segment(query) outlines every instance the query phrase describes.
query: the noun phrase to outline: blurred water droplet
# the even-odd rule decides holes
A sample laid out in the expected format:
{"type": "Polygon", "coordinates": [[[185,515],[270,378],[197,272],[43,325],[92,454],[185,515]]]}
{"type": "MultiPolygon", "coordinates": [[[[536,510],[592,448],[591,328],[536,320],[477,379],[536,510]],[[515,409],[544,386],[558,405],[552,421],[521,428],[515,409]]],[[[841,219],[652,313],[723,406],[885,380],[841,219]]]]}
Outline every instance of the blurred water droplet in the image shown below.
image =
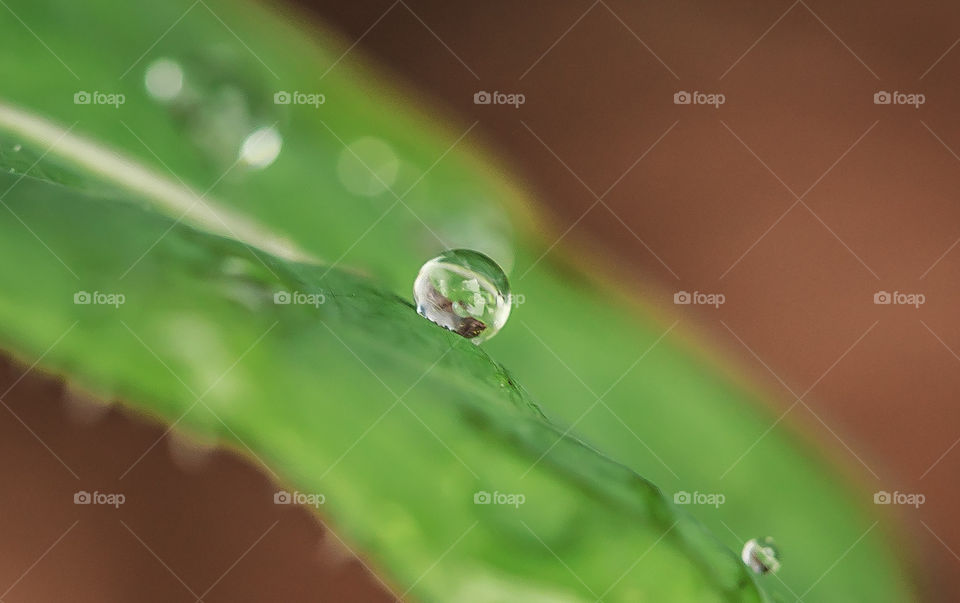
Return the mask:
{"type": "Polygon", "coordinates": [[[220,263],[220,271],[223,277],[223,291],[226,296],[251,311],[259,310],[270,301],[274,292],[274,288],[269,280],[270,275],[265,268],[258,264],[254,265],[255,260],[231,256],[220,263]]]}
{"type": "MultiPolygon", "coordinates": [[[[167,109],[173,122],[183,129],[198,151],[222,170],[239,163],[250,169],[260,169],[275,161],[282,140],[276,125],[284,121],[284,107],[274,104],[271,87],[260,71],[250,64],[251,58],[234,48],[220,45],[198,49],[181,56],[160,58],[150,63],[144,75],[144,82],[148,95],[167,109]],[[274,124],[273,132],[266,132],[265,124],[274,124]]],[[[243,178],[246,170],[231,170],[224,176],[227,181],[243,178]]]]}
{"type": "Polygon", "coordinates": [[[351,193],[362,196],[376,196],[392,187],[396,180],[399,171],[400,163],[392,148],[379,138],[371,137],[364,137],[353,142],[342,150],[337,165],[337,170],[340,181],[351,193]]]}
{"type": "Polygon", "coordinates": [[[88,425],[96,423],[108,413],[113,405],[107,396],[98,396],[84,390],[72,383],[67,383],[63,394],[66,414],[78,423],[88,425]]]}
{"type": "Polygon", "coordinates": [[[243,142],[241,146],[239,157],[245,164],[256,169],[262,169],[273,163],[281,151],[283,143],[282,137],[274,127],[265,127],[257,130],[250,134],[243,142]]]}
{"type": "Polygon", "coordinates": [[[150,96],[159,101],[169,101],[177,97],[183,90],[184,77],[183,70],[179,63],[167,58],[161,58],[152,62],[147,68],[145,75],[145,86],[150,96]]]}
{"type": "Polygon", "coordinates": [[[751,539],[745,543],[741,555],[742,561],[753,571],[758,574],[774,573],[780,568],[781,564],[779,558],[780,554],[772,538],[767,537],[762,539],[751,539]]]}
{"type": "Polygon", "coordinates": [[[12,149],[14,152],[18,152],[21,151],[22,147],[22,145],[20,144],[15,144],[12,149]]]}
{"type": "Polygon", "coordinates": [[[447,251],[425,263],[421,269],[414,284],[414,296],[418,313],[435,323],[479,343],[492,338],[505,325],[510,313],[510,289],[506,275],[492,259],[476,251],[460,249],[447,251]]]}
{"type": "Polygon", "coordinates": [[[337,536],[332,533],[327,526],[318,547],[319,558],[326,564],[333,567],[337,567],[357,559],[354,553],[341,542],[337,536]]]}
{"type": "Polygon", "coordinates": [[[214,416],[200,411],[205,408],[216,410],[236,400],[239,392],[243,391],[243,372],[240,367],[224,372],[234,361],[223,337],[213,324],[200,315],[192,314],[175,314],[157,321],[155,338],[148,341],[158,341],[158,351],[176,374],[195,392],[204,392],[203,402],[190,416],[191,421],[208,425],[217,425],[220,421],[214,416]]]}
{"type": "Polygon", "coordinates": [[[175,429],[168,434],[168,448],[173,462],[182,470],[188,472],[195,472],[205,468],[210,461],[217,447],[217,442],[212,438],[188,434],[175,429]]]}

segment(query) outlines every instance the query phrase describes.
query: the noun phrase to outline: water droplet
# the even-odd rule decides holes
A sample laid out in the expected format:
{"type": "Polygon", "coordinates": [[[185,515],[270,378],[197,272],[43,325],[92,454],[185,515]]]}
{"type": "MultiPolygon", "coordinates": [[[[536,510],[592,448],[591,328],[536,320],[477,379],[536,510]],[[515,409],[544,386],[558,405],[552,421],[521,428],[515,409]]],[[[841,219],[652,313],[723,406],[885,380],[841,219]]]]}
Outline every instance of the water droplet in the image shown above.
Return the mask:
{"type": "Polygon", "coordinates": [[[364,137],[353,142],[341,151],[337,166],[338,175],[343,185],[352,193],[362,196],[377,196],[394,185],[401,165],[391,146],[378,138],[372,137],[364,137]]]}
{"type": "Polygon", "coordinates": [[[781,564],[779,559],[780,553],[772,538],[767,537],[762,539],[752,539],[746,542],[743,548],[741,555],[742,561],[757,574],[775,573],[780,568],[781,564]]]}
{"type": "Polygon", "coordinates": [[[165,58],[160,58],[151,63],[148,67],[145,74],[145,86],[150,96],[159,101],[169,101],[177,97],[182,92],[184,77],[183,70],[178,62],[165,58]]]}
{"type": "MultiPolygon", "coordinates": [[[[175,57],[160,57],[150,63],[144,73],[144,84],[148,97],[163,105],[172,124],[182,129],[194,146],[193,150],[224,171],[238,160],[244,167],[258,169],[270,164],[279,152],[280,134],[264,137],[256,134],[267,129],[266,124],[273,124],[276,133],[283,130],[284,108],[273,103],[273,87],[251,63],[256,61],[240,48],[240,52],[228,45],[217,45],[209,47],[198,48],[175,57]]],[[[242,179],[249,169],[228,170],[224,178],[231,182],[242,179]]]]}
{"type": "Polygon", "coordinates": [[[211,460],[217,449],[217,441],[213,438],[185,432],[175,429],[168,434],[168,450],[175,465],[185,472],[197,472],[204,468],[211,460]]]}
{"type": "Polygon", "coordinates": [[[15,144],[12,148],[13,152],[17,152],[21,151],[22,147],[22,145],[20,144],[15,144]]]}
{"type": "Polygon", "coordinates": [[[252,259],[231,256],[219,263],[219,273],[221,277],[221,289],[226,297],[238,303],[250,311],[257,311],[273,299],[275,287],[271,275],[266,268],[252,259]]]}
{"type": "Polygon", "coordinates": [[[421,269],[414,284],[414,296],[418,313],[437,324],[479,343],[493,337],[505,324],[510,313],[510,291],[507,277],[498,265],[487,256],[472,250],[459,249],[447,251],[425,263],[421,269]]]}
{"type": "Polygon", "coordinates": [[[281,151],[283,142],[282,137],[274,127],[265,127],[255,131],[248,136],[242,144],[239,155],[240,160],[249,166],[258,169],[264,168],[273,163],[281,151]]]}
{"type": "Polygon", "coordinates": [[[104,418],[112,406],[109,395],[96,395],[73,383],[68,383],[63,393],[66,414],[80,424],[91,425],[104,418]]]}
{"type": "Polygon", "coordinates": [[[337,567],[352,561],[357,558],[354,553],[327,528],[326,529],[318,546],[319,557],[327,567],[337,567]]]}

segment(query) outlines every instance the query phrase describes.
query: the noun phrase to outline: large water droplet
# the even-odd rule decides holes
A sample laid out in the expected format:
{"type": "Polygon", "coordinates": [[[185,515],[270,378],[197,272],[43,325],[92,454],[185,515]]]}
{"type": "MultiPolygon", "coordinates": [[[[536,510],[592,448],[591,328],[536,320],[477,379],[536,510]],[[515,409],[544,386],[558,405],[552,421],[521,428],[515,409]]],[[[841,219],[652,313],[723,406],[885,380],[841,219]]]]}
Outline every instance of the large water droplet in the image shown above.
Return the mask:
{"type": "Polygon", "coordinates": [[[757,574],[775,573],[781,566],[779,549],[775,546],[773,538],[768,537],[761,539],[752,539],[746,542],[743,548],[741,555],[742,561],[757,574]]]}
{"type": "Polygon", "coordinates": [[[476,251],[459,249],[447,251],[425,263],[421,269],[414,284],[414,296],[418,313],[437,324],[479,343],[493,337],[505,324],[510,313],[510,291],[507,277],[497,264],[488,257],[476,251]]]}

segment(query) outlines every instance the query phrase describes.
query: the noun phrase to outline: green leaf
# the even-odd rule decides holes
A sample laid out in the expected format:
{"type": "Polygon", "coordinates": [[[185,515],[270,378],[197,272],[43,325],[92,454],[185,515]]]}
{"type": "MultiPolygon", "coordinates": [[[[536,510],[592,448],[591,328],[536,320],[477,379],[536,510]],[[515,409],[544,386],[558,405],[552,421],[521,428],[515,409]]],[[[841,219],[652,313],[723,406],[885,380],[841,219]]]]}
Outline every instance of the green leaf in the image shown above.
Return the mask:
{"type": "Polygon", "coordinates": [[[30,364],[40,355],[44,366],[206,439],[221,436],[303,492],[324,496],[323,515],[381,568],[398,592],[426,600],[653,600],[744,601],[764,599],[747,568],[689,516],[679,511],[652,484],[552,425],[508,373],[477,346],[420,318],[408,302],[374,288],[363,278],[319,265],[288,262],[259,252],[257,261],[242,243],[198,231],[131,203],[101,198],[30,177],[5,174],[0,177],[7,212],[20,218],[0,220],[0,254],[19,258],[0,267],[0,334],[6,347],[30,364]],[[127,269],[142,254],[144,240],[158,242],[133,272],[127,269]],[[484,491],[498,499],[485,503],[484,491]]]}
{"type": "MultiPolygon", "coordinates": [[[[756,391],[729,380],[724,369],[676,339],[668,324],[598,278],[589,278],[556,261],[540,236],[527,199],[497,165],[470,152],[478,130],[467,124],[445,128],[417,96],[359,64],[350,44],[316,29],[310,36],[264,7],[244,2],[30,2],[19,0],[8,5],[29,28],[4,20],[0,45],[13,60],[0,63],[5,86],[0,122],[13,143],[35,140],[34,157],[55,146],[40,175],[104,197],[124,192],[217,233],[238,235],[250,245],[234,249],[255,271],[260,259],[284,276],[257,247],[288,257],[313,256],[369,273],[381,286],[407,298],[419,264],[446,247],[476,248],[511,268],[513,292],[524,299],[505,328],[485,349],[516,374],[557,425],[572,425],[586,442],[672,492],[723,493],[725,505],[687,507],[734,551],[749,537],[773,535],[784,552],[784,566],[777,578],[763,578],[764,588],[783,598],[892,601],[915,599],[895,547],[869,511],[870,494],[849,484],[845,472],[779,423],[756,391]],[[181,64],[192,95],[184,104],[158,102],[144,91],[145,69],[164,56],[181,64]],[[277,161],[261,171],[234,162],[245,135],[271,125],[284,137],[277,161]],[[325,94],[324,105],[274,105],[271,98],[278,90],[325,94]],[[78,90],[125,94],[121,107],[72,104],[78,90]],[[69,126],[99,146],[69,147],[73,134],[53,145],[69,126]],[[279,244],[263,227],[283,234],[290,245],[279,244]],[[232,211],[207,211],[206,201],[232,211]]],[[[594,590],[607,576],[593,561],[614,554],[643,553],[642,542],[600,529],[585,550],[571,543],[584,527],[604,520],[539,506],[530,526],[594,590]]],[[[319,381],[329,368],[327,387],[350,402],[335,405],[332,416],[319,401],[317,416],[327,419],[340,455],[357,436],[338,428],[344,405],[352,408],[381,385],[367,373],[348,380],[350,356],[333,345],[323,362],[293,364],[319,381]]],[[[3,291],[4,307],[19,313],[3,327],[8,350],[32,359],[58,336],[38,315],[36,301],[56,283],[30,283],[28,302],[3,291]]],[[[166,246],[139,232],[128,245],[124,281],[163,282],[163,272],[200,259],[193,244],[160,253],[166,246]]],[[[653,589],[676,586],[665,569],[695,564],[728,594],[736,583],[720,564],[685,557],[700,545],[659,557],[666,538],[626,578],[653,589]]],[[[485,552],[507,576],[546,573],[560,585],[574,579],[530,534],[518,533],[527,542],[511,554],[485,552]]],[[[416,572],[404,551],[369,543],[370,517],[349,521],[335,514],[333,493],[327,513],[401,585],[416,572]]],[[[392,544],[403,542],[408,531],[430,526],[437,555],[457,538],[453,511],[433,506],[428,518],[399,522],[392,544]]],[[[447,443],[465,436],[466,423],[447,401],[423,392],[424,422],[447,443]]],[[[97,384],[112,383],[132,348],[105,355],[102,368],[80,375],[81,350],[59,360],[58,369],[97,384]]],[[[183,387],[154,367],[159,383],[135,380],[166,418],[182,407],[183,387]]],[[[34,273],[72,279],[20,222],[5,224],[37,261],[34,273]]],[[[450,453],[435,441],[426,466],[410,461],[398,438],[383,457],[404,465],[382,478],[388,480],[423,471],[450,453]]],[[[371,335],[387,323],[349,328],[328,322],[359,354],[385,354],[371,335]]],[[[228,332],[195,329],[239,354],[257,335],[238,323],[228,332]]],[[[513,473],[491,460],[489,488],[526,488],[541,465],[567,449],[566,438],[519,485],[491,483],[513,473]]],[[[379,466],[366,437],[340,464],[357,455],[368,460],[340,478],[346,483],[379,466]]],[[[385,359],[391,388],[404,390],[420,373],[385,359]]],[[[274,406],[257,414],[257,428],[232,427],[247,442],[284,407],[273,393],[274,406]]],[[[216,354],[203,349],[171,367],[188,375],[216,354]]],[[[317,476],[277,458],[277,468],[300,485],[317,476]]],[[[441,388],[460,375],[460,364],[416,386],[441,388]]],[[[503,453],[477,444],[456,453],[472,465],[486,455],[503,453]]],[[[22,221],[35,230],[50,217],[30,212],[29,200],[22,221]]],[[[281,432],[295,441],[311,428],[313,423],[296,423],[281,432]]],[[[633,529],[655,531],[663,525],[640,513],[633,529]]],[[[420,446],[432,436],[410,417],[415,441],[420,446]]],[[[329,288],[338,271],[302,283],[329,288]]],[[[95,246],[98,261],[111,266],[115,252],[95,246]]],[[[475,349],[460,344],[437,368],[475,349]]],[[[669,598],[699,600],[701,590],[669,593],[669,598]]],[[[646,499],[617,486],[624,503],[646,499]]],[[[459,578],[436,567],[433,580],[459,578]]],[[[67,250],[50,244],[68,265],[67,250]]],[[[302,353],[312,359],[312,347],[301,341],[302,353]]],[[[311,461],[324,465],[333,460],[316,455],[311,461]]],[[[405,510],[413,495],[391,508],[405,510]]],[[[155,307],[168,303],[159,289],[155,307]]]]}

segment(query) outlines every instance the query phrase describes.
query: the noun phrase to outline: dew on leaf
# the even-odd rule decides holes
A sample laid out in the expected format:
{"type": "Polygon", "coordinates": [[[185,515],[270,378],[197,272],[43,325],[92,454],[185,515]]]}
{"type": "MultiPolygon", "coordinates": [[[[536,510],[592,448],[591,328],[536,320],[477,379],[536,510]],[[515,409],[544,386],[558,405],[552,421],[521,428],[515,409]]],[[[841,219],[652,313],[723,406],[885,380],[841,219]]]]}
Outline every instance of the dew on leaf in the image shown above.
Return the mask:
{"type": "MultiPolygon", "coordinates": [[[[193,51],[177,58],[165,57],[156,59],[146,67],[143,80],[148,96],[163,105],[173,123],[184,130],[199,152],[216,165],[226,168],[238,163],[249,169],[262,169],[274,161],[283,143],[279,133],[284,114],[282,107],[275,104],[273,94],[264,82],[250,74],[249,58],[229,47],[215,46],[193,51]]],[[[244,170],[231,171],[224,177],[235,180],[243,177],[244,170]]]]}
{"type": "Polygon", "coordinates": [[[239,154],[239,159],[248,166],[257,169],[262,169],[273,163],[281,151],[283,143],[282,137],[274,127],[265,127],[254,131],[243,140],[239,154]]]}
{"type": "Polygon", "coordinates": [[[745,543],[741,553],[742,561],[753,571],[757,574],[775,573],[781,566],[779,551],[772,538],[767,537],[760,539],[751,539],[745,543]]]}
{"type": "Polygon", "coordinates": [[[169,101],[174,99],[183,91],[184,76],[182,67],[179,63],[167,58],[161,58],[152,62],[147,68],[145,74],[145,86],[149,95],[153,98],[160,101],[169,101]]]}
{"type": "Polygon", "coordinates": [[[510,314],[510,291],[507,277],[497,264],[487,256],[473,250],[458,249],[447,251],[425,263],[421,269],[414,283],[414,298],[418,313],[435,323],[478,343],[488,340],[502,328],[510,314]]]}

